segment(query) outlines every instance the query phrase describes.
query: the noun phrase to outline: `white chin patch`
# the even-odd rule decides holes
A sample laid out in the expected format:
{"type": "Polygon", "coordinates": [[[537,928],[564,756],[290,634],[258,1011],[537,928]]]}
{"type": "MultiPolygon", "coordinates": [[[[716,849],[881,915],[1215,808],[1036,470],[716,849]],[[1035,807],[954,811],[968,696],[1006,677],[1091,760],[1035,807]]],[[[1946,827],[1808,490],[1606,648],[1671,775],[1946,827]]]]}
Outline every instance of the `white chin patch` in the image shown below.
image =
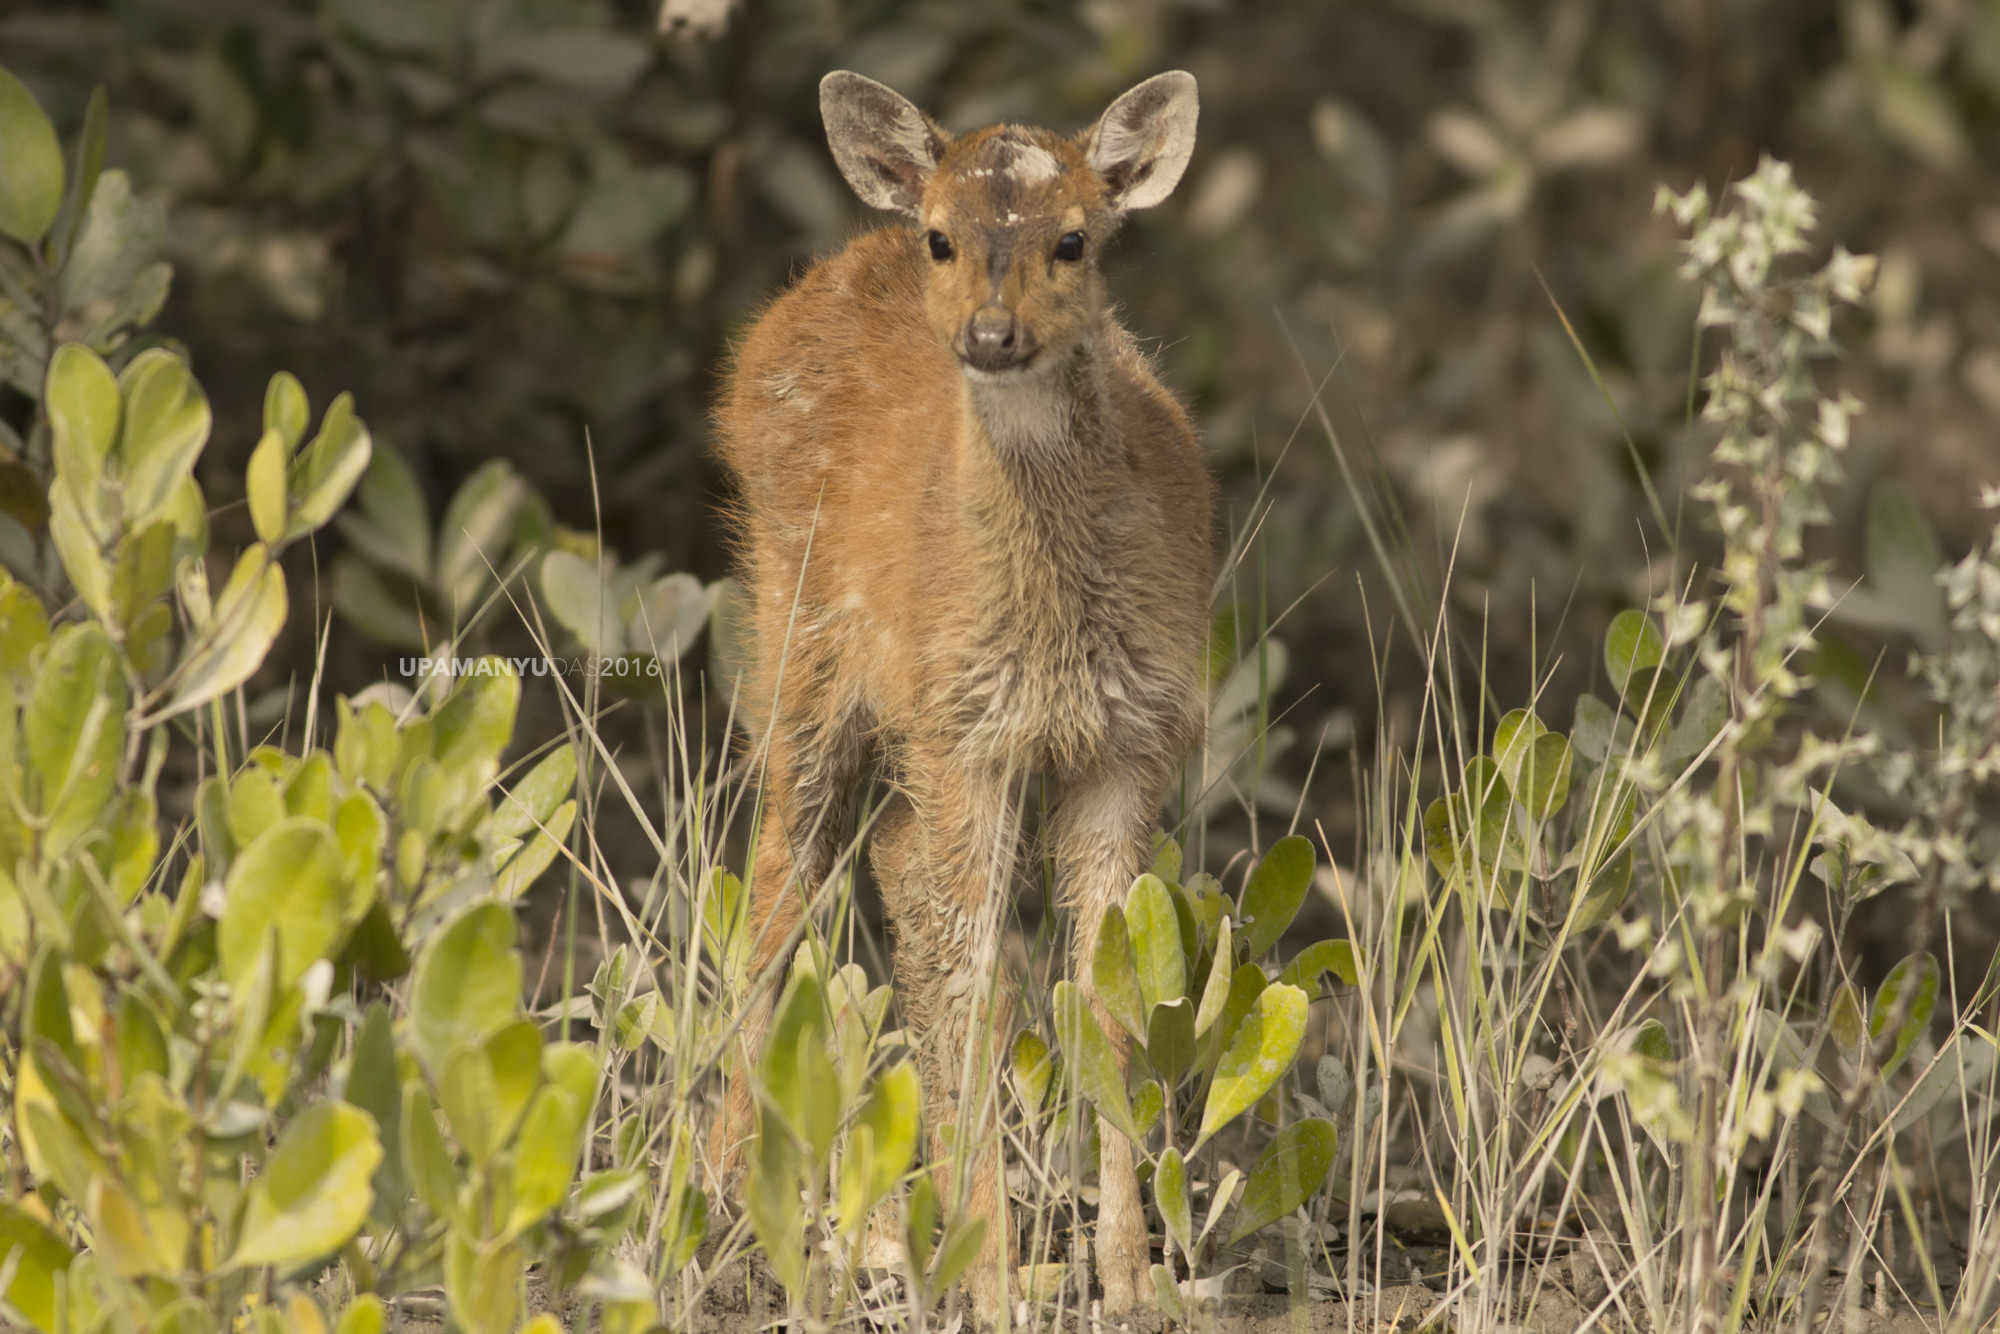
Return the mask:
{"type": "Polygon", "coordinates": [[[980,385],[999,385],[1016,382],[1028,378],[1039,362],[1039,358],[1031,358],[1030,361],[998,370],[986,370],[961,361],[961,370],[969,382],[980,385]]]}

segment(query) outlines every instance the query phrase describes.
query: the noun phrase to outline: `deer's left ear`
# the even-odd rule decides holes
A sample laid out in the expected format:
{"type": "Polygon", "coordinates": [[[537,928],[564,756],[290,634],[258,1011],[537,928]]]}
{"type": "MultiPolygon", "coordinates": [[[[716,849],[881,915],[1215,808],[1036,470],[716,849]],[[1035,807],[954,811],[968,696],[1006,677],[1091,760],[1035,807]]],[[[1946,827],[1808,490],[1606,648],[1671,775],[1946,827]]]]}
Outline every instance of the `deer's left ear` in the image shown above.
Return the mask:
{"type": "Polygon", "coordinates": [[[1185,71],[1169,71],[1146,80],[1118,97],[1083,138],[1086,157],[1108,186],[1111,206],[1120,211],[1152,207],[1168,197],[1181,178],[1193,150],[1198,112],[1196,79],[1185,71]]]}

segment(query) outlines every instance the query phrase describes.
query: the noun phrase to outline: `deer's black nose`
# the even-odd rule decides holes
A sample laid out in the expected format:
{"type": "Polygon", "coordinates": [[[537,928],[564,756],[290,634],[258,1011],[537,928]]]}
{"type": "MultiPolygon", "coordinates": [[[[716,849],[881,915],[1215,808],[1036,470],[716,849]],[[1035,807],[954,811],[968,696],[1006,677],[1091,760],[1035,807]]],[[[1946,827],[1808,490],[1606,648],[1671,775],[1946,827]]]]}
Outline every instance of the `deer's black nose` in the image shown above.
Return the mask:
{"type": "Polygon", "coordinates": [[[1021,334],[1011,311],[995,306],[978,309],[966,324],[963,336],[963,358],[967,364],[979,370],[992,371],[1004,370],[1023,362],[1032,350],[1021,334]]]}

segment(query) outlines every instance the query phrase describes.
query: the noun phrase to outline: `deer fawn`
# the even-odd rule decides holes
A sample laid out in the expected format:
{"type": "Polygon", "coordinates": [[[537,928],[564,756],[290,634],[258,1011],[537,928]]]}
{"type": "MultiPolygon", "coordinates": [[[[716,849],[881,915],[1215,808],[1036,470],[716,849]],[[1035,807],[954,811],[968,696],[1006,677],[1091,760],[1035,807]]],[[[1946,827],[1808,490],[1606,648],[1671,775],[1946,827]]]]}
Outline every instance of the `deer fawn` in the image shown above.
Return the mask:
{"type": "MultiPolygon", "coordinates": [[[[1161,802],[1205,721],[1205,642],[1212,563],[1209,480],[1188,418],[1111,312],[1097,261],[1126,212],[1160,203],[1178,183],[1193,148],[1198,96],[1187,72],[1159,74],[1123,94],[1080,136],[1007,125],[953,137],[890,88],[844,70],[822,80],[821,107],[836,164],[865,203],[904,215],[817,264],[768,308],[740,344],[718,410],[720,452],[739,489],[735,517],[752,611],[753,662],[742,696],[754,740],[765,748],[764,811],[752,869],[750,926],[756,975],[763,978],[839,858],[865,768],[873,757],[894,793],[867,840],[894,937],[895,991],[917,1046],[933,1143],[955,1121],[966,1153],[967,1208],[988,1220],[984,1252],[967,1279],[979,1314],[992,1317],[1005,1296],[1012,1251],[995,1125],[974,1120],[996,1082],[1006,1015],[992,1000],[1002,908],[1015,875],[1027,778],[1042,774],[1057,798],[1044,829],[1065,905],[1077,914],[1070,968],[1086,989],[1100,917],[1141,872],[1161,802]]],[[[1096,1266],[1108,1309],[1129,1308],[1150,1294],[1148,1245],[1131,1146],[1103,1126],[1096,1266]]],[[[746,1023],[716,1148],[733,1167],[756,1128],[747,1068],[769,1019],[768,995],[746,1023]]],[[[1097,1017],[1125,1061],[1124,1036],[1092,994],[1097,1017]]]]}

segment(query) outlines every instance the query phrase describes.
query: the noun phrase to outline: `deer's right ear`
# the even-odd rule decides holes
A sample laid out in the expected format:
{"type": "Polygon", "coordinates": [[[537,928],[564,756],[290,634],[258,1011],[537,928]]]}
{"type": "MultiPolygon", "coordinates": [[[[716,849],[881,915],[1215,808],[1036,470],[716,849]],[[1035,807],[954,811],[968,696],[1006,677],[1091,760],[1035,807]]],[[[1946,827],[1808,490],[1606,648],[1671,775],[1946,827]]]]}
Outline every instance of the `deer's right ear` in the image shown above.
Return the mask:
{"type": "Polygon", "coordinates": [[[884,85],[844,69],[827,74],[820,84],[821,108],[831,150],[843,176],[863,201],[874,207],[916,216],[925,181],[939,160],[949,136],[912,103],[884,85]]]}

